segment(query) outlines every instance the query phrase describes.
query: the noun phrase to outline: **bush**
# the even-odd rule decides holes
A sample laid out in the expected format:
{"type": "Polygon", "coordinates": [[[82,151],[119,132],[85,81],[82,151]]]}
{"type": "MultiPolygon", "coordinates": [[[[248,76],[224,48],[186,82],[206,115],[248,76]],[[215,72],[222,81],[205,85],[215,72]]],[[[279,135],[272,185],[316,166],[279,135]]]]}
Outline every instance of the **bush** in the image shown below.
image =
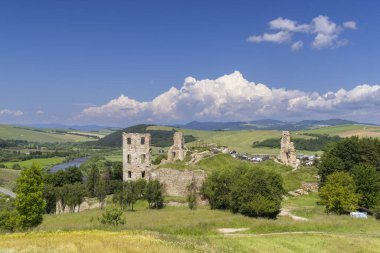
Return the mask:
{"type": "Polygon", "coordinates": [[[20,217],[17,211],[15,210],[10,211],[8,210],[2,210],[4,211],[0,211],[0,230],[5,231],[12,232],[18,229],[20,225],[20,217]]]}
{"type": "Polygon", "coordinates": [[[152,163],[155,165],[159,165],[163,159],[167,159],[167,155],[164,154],[160,154],[162,155],[159,155],[154,159],[152,163]]]}
{"type": "Polygon", "coordinates": [[[355,184],[353,179],[348,173],[342,172],[335,172],[327,177],[326,183],[320,190],[319,194],[321,199],[321,203],[326,206],[326,212],[328,213],[343,214],[347,212],[356,210],[358,206],[360,195],[355,193],[355,184]]]}
{"type": "Polygon", "coordinates": [[[15,163],[17,164],[13,164],[12,167],[13,170],[22,170],[22,168],[19,164],[15,163]]]}
{"type": "Polygon", "coordinates": [[[238,168],[215,171],[211,176],[207,178],[202,188],[203,195],[208,199],[212,209],[228,209],[235,213],[240,213],[247,216],[256,217],[260,217],[275,218],[280,211],[282,196],[284,194],[283,181],[281,176],[274,172],[268,171],[258,168],[252,169],[238,168]]]}
{"type": "Polygon", "coordinates": [[[242,203],[239,208],[240,213],[247,216],[254,217],[265,217],[273,219],[279,214],[280,210],[280,204],[281,202],[273,200],[266,198],[261,195],[257,194],[253,195],[252,196],[252,200],[248,202],[242,203]]]}
{"type": "Polygon", "coordinates": [[[114,207],[112,208],[107,208],[100,218],[99,217],[99,221],[103,224],[110,225],[121,225],[125,224],[125,220],[123,217],[123,211],[119,209],[114,207]]]}

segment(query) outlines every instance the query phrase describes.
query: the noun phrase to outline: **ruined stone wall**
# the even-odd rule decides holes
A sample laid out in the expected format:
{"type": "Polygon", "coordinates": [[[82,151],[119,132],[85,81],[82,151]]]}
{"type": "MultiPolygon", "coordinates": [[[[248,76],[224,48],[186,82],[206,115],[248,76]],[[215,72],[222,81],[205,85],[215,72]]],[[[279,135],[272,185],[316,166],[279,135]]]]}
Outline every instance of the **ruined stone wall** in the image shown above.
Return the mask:
{"type": "Polygon", "coordinates": [[[194,180],[197,186],[198,190],[200,190],[204,182],[207,177],[207,173],[205,171],[201,170],[190,171],[190,170],[181,171],[173,169],[165,168],[162,168],[152,171],[151,175],[151,179],[156,179],[160,181],[164,186],[165,191],[165,195],[172,196],[187,196],[188,192],[186,187],[194,180]]]}
{"type": "Polygon", "coordinates": [[[293,167],[296,168],[299,166],[299,160],[297,160],[296,154],[296,150],[293,142],[291,142],[291,138],[290,133],[289,131],[283,131],[282,134],[281,142],[280,161],[285,164],[293,167]]]}
{"type": "Polygon", "coordinates": [[[184,160],[184,159],[186,155],[186,150],[184,144],[184,136],[182,132],[175,132],[173,138],[173,144],[168,151],[167,157],[167,161],[170,162],[172,162],[178,160],[184,160]]]}
{"type": "Polygon", "coordinates": [[[149,178],[149,174],[152,168],[151,161],[151,146],[150,148],[151,140],[151,134],[127,133],[123,133],[123,181],[136,180],[140,178],[149,178]]]}

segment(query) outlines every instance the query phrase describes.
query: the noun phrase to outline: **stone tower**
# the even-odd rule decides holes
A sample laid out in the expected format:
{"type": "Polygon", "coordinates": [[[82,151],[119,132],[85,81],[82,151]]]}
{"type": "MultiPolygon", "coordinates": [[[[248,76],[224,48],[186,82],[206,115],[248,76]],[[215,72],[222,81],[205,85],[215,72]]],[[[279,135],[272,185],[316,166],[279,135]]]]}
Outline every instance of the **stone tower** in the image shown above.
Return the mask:
{"type": "Polygon", "coordinates": [[[293,142],[291,142],[291,138],[290,133],[289,131],[283,131],[282,134],[281,145],[280,158],[281,162],[287,165],[289,165],[295,168],[299,167],[299,160],[297,160],[296,154],[296,150],[293,142]]]}
{"type": "Polygon", "coordinates": [[[151,134],[129,133],[123,133],[123,181],[134,180],[141,178],[149,178],[150,173],[151,169],[151,150],[150,146],[151,142],[151,134]]]}
{"type": "Polygon", "coordinates": [[[184,144],[184,136],[182,132],[175,132],[173,138],[174,143],[168,151],[167,160],[168,161],[170,162],[178,160],[184,160],[185,156],[186,156],[186,152],[184,144]]]}

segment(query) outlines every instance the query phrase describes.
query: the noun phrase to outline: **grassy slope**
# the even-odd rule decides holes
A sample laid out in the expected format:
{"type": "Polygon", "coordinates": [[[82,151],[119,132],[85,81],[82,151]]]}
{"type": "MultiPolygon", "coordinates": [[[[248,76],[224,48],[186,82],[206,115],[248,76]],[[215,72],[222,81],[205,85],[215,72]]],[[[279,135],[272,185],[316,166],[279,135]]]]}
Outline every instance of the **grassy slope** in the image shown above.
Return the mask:
{"type": "Polygon", "coordinates": [[[375,137],[380,137],[380,127],[378,126],[355,125],[354,125],[339,125],[341,126],[336,126],[324,127],[316,129],[304,131],[298,131],[297,133],[301,134],[305,133],[324,134],[333,135],[337,135],[343,137],[354,136],[356,135],[361,137],[367,135],[375,137]]]}
{"type": "Polygon", "coordinates": [[[53,132],[47,129],[38,129],[42,131],[36,131],[32,128],[12,126],[13,125],[0,125],[0,138],[4,139],[23,140],[34,142],[73,142],[86,141],[90,141],[95,140],[87,137],[79,136],[67,133],[61,134],[53,132]]]}
{"type": "Polygon", "coordinates": [[[16,170],[6,169],[0,169],[0,186],[10,190],[13,190],[16,184],[16,180],[19,176],[20,175],[20,171],[16,170]]]}
{"type": "Polygon", "coordinates": [[[200,169],[204,170],[209,173],[221,169],[243,167],[255,169],[256,168],[262,168],[266,170],[275,171],[281,174],[284,180],[284,187],[286,191],[294,190],[299,188],[302,182],[316,182],[317,180],[316,176],[317,172],[316,168],[312,167],[303,167],[295,171],[292,171],[293,168],[288,166],[284,166],[280,164],[269,161],[258,164],[256,164],[246,161],[237,160],[233,158],[227,154],[219,154],[217,155],[203,159],[194,165],[186,166],[184,162],[179,161],[162,165],[160,167],[177,169],[180,170],[190,169],[191,170],[200,169]]]}
{"type": "MultiPolygon", "coordinates": [[[[211,210],[206,207],[200,207],[194,212],[185,207],[166,207],[160,210],[148,210],[145,202],[139,202],[136,206],[136,212],[125,212],[126,224],[119,227],[111,227],[100,224],[97,220],[103,210],[89,210],[81,213],[57,215],[46,215],[42,224],[35,231],[81,231],[66,234],[72,235],[88,233],[88,241],[92,240],[92,229],[120,231],[112,235],[114,240],[124,233],[141,233],[136,231],[150,231],[158,233],[163,241],[163,245],[177,245],[182,249],[190,251],[209,252],[304,252],[312,248],[314,252],[371,252],[375,252],[380,246],[380,222],[371,217],[367,220],[355,219],[346,216],[326,215],[322,207],[315,204],[319,197],[315,194],[294,198],[290,197],[283,202],[284,207],[291,209],[293,214],[306,214],[310,221],[304,222],[294,221],[287,217],[280,217],[276,220],[258,219],[250,218],[237,214],[233,214],[228,211],[211,210]],[[248,228],[248,231],[244,232],[238,237],[226,237],[217,233],[217,228],[240,228],[243,227],[248,228]],[[301,232],[297,234],[289,234],[289,232],[301,232]]],[[[22,242],[26,240],[33,244],[41,243],[45,239],[42,234],[41,238],[33,241],[28,235],[12,242],[13,247],[17,246],[18,240],[22,242]]],[[[78,252],[85,252],[81,250],[82,244],[78,241],[73,246],[79,248],[78,252]]],[[[3,243],[5,237],[0,237],[0,248],[4,248],[3,243]]],[[[109,237],[110,232],[95,232],[103,233],[105,238],[109,237]]],[[[150,253],[152,248],[146,248],[150,253]]],[[[120,249],[114,252],[124,252],[120,249]]],[[[30,235],[33,239],[34,232],[30,235]]],[[[59,251],[47,251],[51,252],[61,252],[59,251]]]]}
{"type": "MultiPolygon", "coordinates": [[[[280,140],[281,137],[281,131],[251,130],[253,131],[207,131],[184,129],[177,129],[188,135],[192,135],[196,137],[200,142],[211,143],[215,143],[219,145],[226,146],[239,152],[254,154],[265,154],[276,155],[279,153],[279,149],[263,148],[252,148],[253,142],[260,141],[271,138],[277,138],[280,140]]],[[[171,130],[173,127],[159,126],[151,126],[147,129],[158,130],[171,130]]],[[[299,134],[296,138],[310,138],[310,136],[306,136],[299,134]]],[[[186,144],[189,146],[198,144],[196,142],[186,144]]],[[[309,152],[303,152],[306,153],[311,153],[309,152]]],[[[280,147],[280,141],[279,142],[280,147]]]]}

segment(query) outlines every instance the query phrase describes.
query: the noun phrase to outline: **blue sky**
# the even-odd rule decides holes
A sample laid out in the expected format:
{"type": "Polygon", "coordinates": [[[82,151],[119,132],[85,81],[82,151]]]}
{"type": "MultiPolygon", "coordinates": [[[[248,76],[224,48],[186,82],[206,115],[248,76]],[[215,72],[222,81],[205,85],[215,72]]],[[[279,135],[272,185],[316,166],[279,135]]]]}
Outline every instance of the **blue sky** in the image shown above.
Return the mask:
{"type": "Polygon", "coordinates": [[[380,49],[380,1],[166,1],[0,1],[0,123],[46,123],[126,125],[138,122],[177,123],[193,120],[245,120],[263,118],[294,120],[309,118],[343,118],[380,123],[379,107],[380,103],[380,49]],[[315,23],[318,17],[335,26],[335,30],[327,34],[333,42],[317,48],[314,43],[318,34],[315,23]],[[281,31],[288,36],[282,41],[262,41],[262,34],[275,34],[281,31]],[[194,79],[187,82],[189,93],[183,94],[184,80],[190,76],[194,79]],[[291,49],[292,45],[301,40],[303,47],[296,51],[291,49]],[[297,26],[292,30],[281,25],[291,22],[297,26]],[[265,91],[257,83],[263,83],[270,91],[265,91]],[[270,25],[272,20],[277,20],[277,28],[270,25]],[[278,95],[280,88],[289,91],[278,95]],[[303,32],[300,24],[309,27],[303,32]],[[284,104],[277,104],[277,99],[284,100],[284,104]],[[170,92],[170,87],[174,87],[178,90],[170,92]],[[343,88],[347,93],[337,92],[343,88]]]}

